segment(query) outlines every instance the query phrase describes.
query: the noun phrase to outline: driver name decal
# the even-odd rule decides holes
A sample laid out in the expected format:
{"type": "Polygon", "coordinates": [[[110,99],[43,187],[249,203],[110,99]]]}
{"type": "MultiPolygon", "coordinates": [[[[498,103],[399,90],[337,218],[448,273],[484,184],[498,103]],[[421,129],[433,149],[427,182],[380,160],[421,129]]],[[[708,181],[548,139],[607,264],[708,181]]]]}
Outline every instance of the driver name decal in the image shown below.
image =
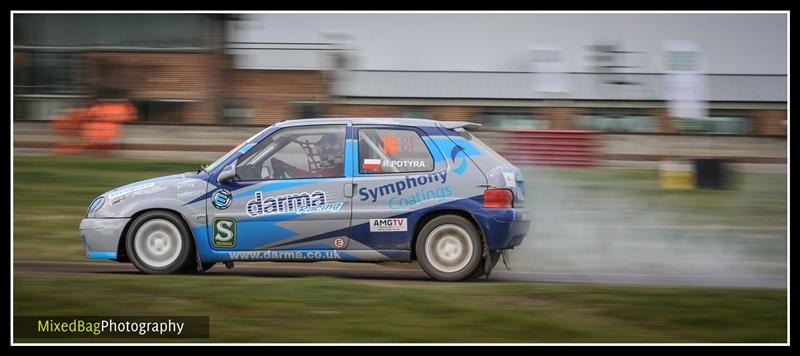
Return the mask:
{"type": "Polygon", "coordinates": [[[337,212],[345,204],[342,202],[332,203],[328,203],[326,195],[322,190],[317,190],[310,193],[306,192],[293,193],[289,194],[271,197],[263,197],[262,192],[255,192],[254,199],[249,200],[246,206],[246,211],[248,215],[254,217],[273,214],[286,213],[307,214],[321,212],[337,212]]]}

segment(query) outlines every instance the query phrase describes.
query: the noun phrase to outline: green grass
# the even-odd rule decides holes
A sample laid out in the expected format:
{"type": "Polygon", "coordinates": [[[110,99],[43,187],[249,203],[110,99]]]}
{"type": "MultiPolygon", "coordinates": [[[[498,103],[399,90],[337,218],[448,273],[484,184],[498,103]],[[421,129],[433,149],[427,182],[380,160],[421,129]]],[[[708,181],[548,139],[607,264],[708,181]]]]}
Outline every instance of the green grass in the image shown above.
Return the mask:
{"type": "MultiPolygon", "coordinates": [[[[210,339],[191,340],[202,342],[427,342],[557,342],[721,342],[786,342],[786,290],[664,288],[523,283],[390,283],[312,277],[283,279],[233,276],[126,276],[58,277],[16,274],[14,309],[16,315],[210,315],[210,339]]],[[[17,339],[16,342],[79,341],[63,339],[17,339]]]]}
{"type": "Polygon", "coordinates": [[[16,260],[83,260],[83,254],[78,233],[78,226],[92,200],[101,194],[116,187],[139,180],[170,174],[196,170],[200,166],[199,162],[184,163],[77,157],[26,157],[16,156],[14,160],[14,251],[16,260]]]}

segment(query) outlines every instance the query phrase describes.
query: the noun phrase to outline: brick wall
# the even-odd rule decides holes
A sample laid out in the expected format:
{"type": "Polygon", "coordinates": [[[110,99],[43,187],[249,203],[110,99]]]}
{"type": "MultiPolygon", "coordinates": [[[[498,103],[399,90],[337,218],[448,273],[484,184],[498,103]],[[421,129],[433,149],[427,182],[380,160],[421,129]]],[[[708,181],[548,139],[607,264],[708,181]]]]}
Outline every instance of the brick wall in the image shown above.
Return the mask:
{"type": "Polygon", "coordinates": [[[192,100],[182,121],[202,123],[209,122],[222,122],[222,108],[229,99],[244,103],[252,112],[251,119],[241,123],[256,124],[270,124],[276,121],[298,117],[293,102],[323,102],[328,100],[328,85],[323,73],[318,71],[255,70],[232,69],[229,57],[217,52],[173,53],[88,53],[86,58],[90,87],[96,90],[105,86],[123,87],[129,90],[129,98],[133,100],[153,99],[192,100]]]}
{"type": "Polygon", "coordinates": [[[250,123],[267,124],[286,119],[298,118],[293,102],[324,102],[329,100],[329,92],[327,80],[322,72],[316,71],[281,70],[259,70],[231,69],[226,80],[225,96],[242,99],[249,104],[254,111],[253,117],[250,123]]]}
{"type": "Polygon", "coordinates": [[[648,115],[656,118],[658,125],[658,132],[665,133],[677,133],[678,131],[673,124],[669,114],[669,109],[667,108],[648,109],[648,115]]]}
{"type": "Polygon", "coordinates": [[[23,82],[22,74],[22,68],[23,62],[25,58],[25,54],[23,52],[15,51],[13,55],[14,77],[15,84],[23,82]]]}
{"type": "Polygon", "coordinates": [[[396,117],[404,110],[404,106],[380,105],[348,105],[340,104],[330,106],[328,113],[329,115],[339,117],[396,117]]]}
{"type": "Polygon", "coordinates": [[[471,121],[479,122],[480,120],[479,113],[481,108],[466,106],[442,106],[440,107],[432,107],[431,110],[433,113],[433,118],[437,120],[471,121]]]}
{"type": "Polygon", "coordinates": [[[758,135],[787,135],[787,114],[786,110],[753,110],[753,116],[755,119],[754,128],[754,133],[758,135]]]}
{"type": "Polygon", "coordinates": [[[191,101],[182,119],[185,122],[218,122],[217,100],[220,89],[217,85],[222,78],[222,69],[226,65],[221,57],[213,52],[174,53],[91,52],[84,55],[87,79],[90,95],[97,95],[107,88],[124,88],[127,92],[127,97],[132,100],[184,100],[191,101]]]}
{"type": "Polygon", "coordinates": [[[550,122],[550,129],[557,130],[567,130],[574,129],[578,126],[576,121],[579,116],[584,114],[585,109],[581,108],[559,107],[542,107],[538,108],[534,108],[534,113],[539,115],[550,122]]]}

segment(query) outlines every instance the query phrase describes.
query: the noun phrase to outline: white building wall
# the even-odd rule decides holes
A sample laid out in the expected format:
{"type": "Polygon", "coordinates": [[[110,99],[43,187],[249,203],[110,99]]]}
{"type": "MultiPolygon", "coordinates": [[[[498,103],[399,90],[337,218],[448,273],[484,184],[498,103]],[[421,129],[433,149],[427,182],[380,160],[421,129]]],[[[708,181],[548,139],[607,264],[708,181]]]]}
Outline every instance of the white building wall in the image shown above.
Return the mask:
{"type": "MultiPolygon", "coordinates": [[[[664,71],[663,46],[664,41],[691,41],[701,48],[707,60],[707,74],[787,74],[787,15],[778,13],[676,14],[619,14],[489,13],[478,14],[386,13],[335,14],[327,13],[268,13],[246,15],[246,20],[229,24],[229,40],[234,42],[299,43],[318,43],[328,41],[324,33],[349,33],[358,60],[354,69],[389,70],[478,71],[531,71],[530,50],[538,46],[563,48],[566,72],[593,72],[586,48],[600,40],[620,43],[623,50],[637,52],[626,56],[624,65],[634,66],[627,71],[659,73],[664,71]]],[[[280,52],[261,51],[265,59],[249,58],[252,66],[289,68],[324,65],[325,61],[318,58],[324,51],[297,50],[291,55],[273,55],[280,52]]]]}

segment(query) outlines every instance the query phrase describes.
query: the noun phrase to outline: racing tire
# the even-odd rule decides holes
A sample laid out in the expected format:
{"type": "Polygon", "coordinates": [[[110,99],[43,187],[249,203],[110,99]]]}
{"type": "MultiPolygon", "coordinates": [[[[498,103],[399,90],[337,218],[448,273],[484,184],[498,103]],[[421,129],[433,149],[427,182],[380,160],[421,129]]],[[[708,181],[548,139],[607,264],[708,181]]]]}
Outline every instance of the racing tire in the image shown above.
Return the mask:
{"type": "Polygon", "coordinates": [[[171,213],[160,211],[150,211],[136,218],[131,225],[126,236],[126,250],[130,260],[138,270],[147,274],[168,274],[184,270],[191,263],[193,247],[190,235],[180,218],[171,213]]]}
{"type": "Polygon", "coordinates": [[[458,281],[468,279],[476,272],[478,268],[483,268],[482,260],[482,244],[479,233],[470,221],[462,217],[454,215],[444,215],[435,218],[424,225],[417,238],[416,245],[416,256],[423,270],[432,278],[441,281],[458,281]]]}

